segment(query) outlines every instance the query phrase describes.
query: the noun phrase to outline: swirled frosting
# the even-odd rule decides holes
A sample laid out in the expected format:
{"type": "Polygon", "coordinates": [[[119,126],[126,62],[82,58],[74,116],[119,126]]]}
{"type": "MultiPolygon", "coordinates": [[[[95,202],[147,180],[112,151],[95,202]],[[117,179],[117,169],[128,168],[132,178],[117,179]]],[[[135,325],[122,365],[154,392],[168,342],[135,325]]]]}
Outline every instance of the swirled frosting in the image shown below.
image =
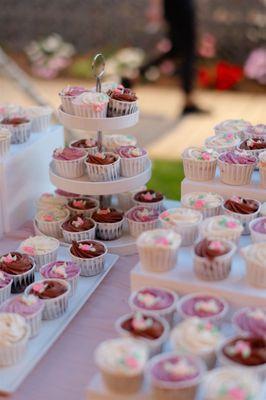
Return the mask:
{"type": "Polygon", "coordinates": [[[53,237],[49,237],[41,235],[40,236],[36,236],[30,237],[23,241],[20,245],[20,251],[31,256],[40,255],[49,253],[53,251],[59,247],[59,241],[53,237]]]}
{"type": "Polygon", "coordinates": [[[80,268],[74,263],[70,261],[56,261],[42,266],[40,272],[43,278],[53,278],[64,279],[68,279],[72,278],[76,276],[80,273],[80,268]]]}
{"type": "Polygon", "coordinates": [[[119,148],[118,147],[117,152],[121,158],[136,158],[141,157],[147,154],[146,150],[143,149],[135,146],[123,146],[119,148]]]}
{"type": "Polygon", "coordinates": [[[183,206],[196,209],[197,210],[208,209],[218,207],[223,203],[223,198],[219,195],[217,193],[205,192],[192,192],[184,195],[181,200],[183,206]]]}
{"type": "Polygon", "coordinates": [[[261,365],[266,364],[266,339],[261,338],[249,337],[236,337],[229,341],[223,346],[222,351],[223,355],[238,364],[242,366],[257,366],[261,365]]]}
{"type": "Polygon", "coordinates": [[[72,103],[75,105],[80,105],[84,106],[88,105],[93,106],[94,109],[95,107],[95,111],[102,111],[105,105],[109,102],[109,98],[105,93],[91,92],[84,92],[73,99],[72,103]]]}
{"type": "Polygon", "coordinates": [[[92,229],[95,225],[95,223],[89,218],[82,215],[75,216],[71,217],[65,221],[62,225],[62,229],[63,229],[70,232],[79,232],[86,231],[92,229]]]}
{"type": "Polygon", "coordinates": [[[252,230],[259,233],[264,234],[266,234],[266,218],[262,217],[258,219],[252,225],[252,230]]]}
{"type": "Polygon", "coordinates": [[[187,158],[199,161],[215,161],[218,157],[218,153],[216,152],[212,149],[196,147],[190,147],[186,149],[185,150],[182,155],[183,158],[187,158]]]}
{"type": "Polygon", "coordinates": [[[53,154],[53,158],[57,160],[67,161],[76,160],[85,157],[86,153],[84,149],[74,148],[64,147],[66,148],[58,148],[54,150],[53,154]]]}
{"type": "Polygon", "coordinates": [[[125,88],[121,85],[118,86],[118,87],[113,90],[109,90],[107,93],[110,98],[116,100],[126,102],[132,102],[137,100],[138,99],[136,95],[131,89],[125,88]]]}
{"type": "Polygon", "coordinates": [[[209,237],[214,239],[217,238],[227,237],[228,232],[233,231],[240,236],[243,230],[243,227],[240,221],[228,215],[223,215],[219,216],[216,216],[208,218],[203,221],[201,225],[201,230],[204,237],[209,237]]]}
{"type": "Polygon", "coordinates": [[[89,154],[86,160],[87,163],[101,165],[105,165],[112,164],[116,162],[118,158],[118,156],[112,153],[101,153],[97,152],[99,153],[93,154],[95,155],[89,154]]]}
{"type": "Polygon", "coordinates": [[[123,216],[124,216],[123,212],[117,210],[113,208],[100,208],[92,214],[92,218],[95,222],[100,223],[115,223],[123,220],[123,216]]]}
{"type": "Polygon", "coordinates": [[[22,254],[18,252],[11,252],[9,253],[4,255],[0,257],[0,270],[1,270],[11,275],[20,275],[32,269],[33,265],[33,260],[26,254],[22,254]]]}
{"type": "Polygon", "coordinates": [[[70,86],[68,85],[67,87],[63,88],[59,94],[65,96],[69,96],[74,98],[75,97],[85,92],[88,92],[88,89],[85,88],[80,86],[70,86]]]}
{"type": "Polygon", "coordinates": [[[224,204],[224,207],[229,210],[235,213],[242,214],[250,214],[255,213],[258,209],[259,208],[259,204],[256,200],[248,199],[243,198],[238,196],[232,196],[232,197],[226,200],[224,204]]]}
{"type": "Polygon", "coordinates": [[[200,257],[205,258],[212,259],[226,254],[229,253],[232,247],[226,241],[218,240],[209,240],[205,238],[196,244],[195,249],[195,254],[200,257]]]}
{"type": "Polygon", "coordinates": [[[241,134],[244,131],[252,132],[252,124],[249,122],[242,119],[230,119],[221,122],[214,127],[215,133],[217,134],[230,132],[231,133],[241,134]]]}
{"type": "Polygon", "coordinates": [[[171,230],[163,229],[153,229],[155,230],[146,231],[141,233],[137,240],[137,244],[141,245],[142,246],[152,247],[156,246],[156,248],[175,248],[179,246],[181,242],[181,235],[171,230]]]}
{"type": "Polygon", "coordinates": [[[1,312],[13,313],[17,313],[25,318],[29,317],[37,313],[42,309],[43,309],[43,302],[37,297],[33,295],[27,295],[23,294],[23,295],[14,296],[4,303],[1,307],[1,312]]]}
{"type": "Polygon", "coordinates": [[[10,283],[12,280],[12,278],[8,275],[2,271],[0,269],[0,289],[4,288],[5,287],[10,284],[10,283]]]}
{"type": "Polygon", "coordinates": [[[254,156],[248,155],[248,154],[244,152],[234,151],[230,151],[228,152],[222,153],[219,158],[221,161],[230,164],[236,164],[247,165],[254,164],[256,163],[256,159],[254,156]]]}
{"type": "Polygon", "coordinates": [[[244,256],[246,260],[249,260],[258,264],[266,268],[266,248],[265,243],[261,242],[262,243],[255,243],[247,246],[241,249],[244,256]]]}
{"type": "Polygon", "coordinates": [[[99,242],[97,242],[92,240],[89,240],[85,241],[78,241],[80,242],[74,241],[73,240],[72,245],[70,248],[71,253],[75,256],[79,258],[94,258],[99,256],[105,253],[106,249],[104,245],[99,242]]]}
{"type": "Polygon", "coordinates": [[[143,314],[140,312],[136,312],[136,313],[123,320],[121,323],[121,328],[125,331],[129,333],[136,338],[141,338],[151,340],[155,340],[161,337],[164,332],[164,326],[157,318],[143,314]]]}
{"type": "Polygon", "coordinates": [[[234,146],[238,146],[240,144],[240,140],[238,136],[238,135],[228,132],[230,133],[224,133],[213,136],[210,137],[206,139],[205,143],[206,147],[212,148],[215,150],[219,150],[230,147],[234,146]]]}
{"type": "Polygon", "coordinates": [[[126,217],[130,220],[137,222],[147,222],[157,220],[159,216],[159,211],[155,210],[156,209],[151,209],[140,206],[136,206],[131,209],[126,213],[126,217]]]}
{"type": "Polygon", "coordinates": [[[180,207],[181,208],[177,208],[169,209],[160,214],[160,218],[161,220],[166,222],[170,225],[174,227],[177,226],[187,225],[191,225],[199,223],[202,219],[202,214],[198,211],[191,209],[180,207]]]}
{"type": "Polygon", "coordinates": [[[175,301],[174,295],[170,292],[164,289],[151,287],[147,287],[139,290],[135,294],[132,299],[133,304],[140,309],[146,310],[159,311],[167,309],[173,305],[175,301]]]}
{"type": "Polygon", "coordinates": [[[0,348],[11,346],[16,344],[28,336],[29,329],[27,324],[24,318],[18,314],[12,313],[6,313],[2,312],[4,313],[0,313],[0,348]]]}
{"type": "Polygon", "coordinates": [[[224,301],[214,296],[206,294],[196,294],[185,297],[187,299],[181,300],[180,306],[181,310],[186,316],[191,317],[196,316],[200,318],[209,318],[223,313],[225,309],[225,305],[224,301]]]}
{"type": "Polygon", "coordinates": [[[259,337],[266,337],[266,309],[255,308],[250,307],[246,307],[241,309],[237,311],[233,317],[233,321],[236,326],[243,332],[252,336],[259,337]]]}
{"type": "Polygon", "coordinates": [[[97,141],[93,138],[90,138],[86,139],[81,139],[76,141],[72,143],[71,142],[71,147],[79,148],[83,148],[85,149],[89,148],[89,149],[97,146],[97,141]]]}
{"type": "Polygon", "coordinates": [[[134,200],[145,203],[154,203],[162,201],[164,198],[163,194],[159,192],[157,192],[151,189],[147,190],[144,190],[135,194],[134,196],[134,200]]]}
{"type": "Polygon", "coordinates": [[[77,197],[79,198],[75,198],[68,201],[68,203],[67,203],[70,208],[78,210],[89,210],[95,208],[97,205],[97,201],[96,203],[95,199],[87,197],[77,197]]]}
{"type": "Polygon", "coordinates": [[[120,147],[125,146],[136,146],[137,142],[136,138],[134,136],[128,135],[113,134],[111,135],[105,135],[103,139],[103,143],[105,147],[109,150],[115,150],[120,147]]]}
{"type": "Polygon", "coordinates": [[[62,208],[66,203],[66,199],[65,199],[62,197],[55,196],[54,194],[50,193],[43,193],[37,201],[37,208],[40,209],[60,208],[62,208]]]}
{"type": "Polygon", "coordinates": [[[52,208],[54,209],[40,210],[36,215],[36,219],[42,221],[48,222],[63,221],[69,215],[69,211],[65,209],[60,209],[52,208]]]}
{"type": "Polygon", "coordinates": [[[32,285],[30,289],[30,294],[36,296],[40,299],[45,300],[54,298],[58,297],[67,292],[68,288],[64,283],[57,280],[49,279],[45,279],[47,280],[40,281],[33,284],[32,285]]]}

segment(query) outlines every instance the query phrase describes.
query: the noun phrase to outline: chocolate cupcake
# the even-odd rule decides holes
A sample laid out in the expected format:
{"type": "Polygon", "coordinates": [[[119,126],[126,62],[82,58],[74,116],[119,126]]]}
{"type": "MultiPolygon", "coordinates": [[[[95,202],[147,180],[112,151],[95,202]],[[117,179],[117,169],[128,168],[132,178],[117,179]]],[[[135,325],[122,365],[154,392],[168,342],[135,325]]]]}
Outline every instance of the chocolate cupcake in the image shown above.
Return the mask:
{"type": "Polygon", "coordinates": [[[97,182],[106,181],[110,181],[118,179],[120,172],[120,158],[118,155],[111,152],[98,152],[95,154],[89,154],[85,162],[86,164],[88,176],[90,181],[97,182]]]}
{"type": "Polygon", "coordinates": [[[22,254],[18,252],[11,252],[0,257],[0,270],[4,272],[14,280],[11,287],[11,293],[20,293],[24,291],[27,286],[34,282],[34,276],[35,264],[32,258],[25,254],[22,254]]]}
{"type": "Polygon", "coordinates": [[[243,150],[249,154],[254,156],[258,156],[260,152],[266,150],[266,142],[264,137],[260,137],[252,138],[250,137],[241,143],[238,148],[239,150],[243,150]]]}
{"type": "Polygon", "coordinates": [[[21,116],[19,115],[17,116],[8,116],[4,118],[0,121],[0,127],[8,129],[11,133],[11,143],[14,144],[20,144],[25,142],[29,139],[31,132],[31,123],[30,119],[25,116],[21,116]]]}
{"type": "Polygon", "coordinates": [[[109,90],[107,93],[110,99],[108,106],[108,117],[114,117],[126,115],[137,112],[137,97],[135,93],[131,89],[125,88],[121,85],[113,90],[109,90]]]}
{"type": "Polygon", "coordinates": [[[144,206],[148,208],[152,208],[161,211],[163,210],[163,205],[164,197],[162,193],[154,191],[155,190],[149,189],[151,190],[146,190],[139,192],[134,195],[133,200],[134,204],[138,206],[144,206]]]}
{"type": "Polygon", "coordinates": [[[261,205],[259,201],[252,199],[246,199],[242,197],[238,196],[232,196],[223,203],[223,209],[226,214],[230,214],[241,222],[244,228],[243,234],[250,234],[249,223],[254,219],[258,217],[260,211],[261,205]]]}
{"type": "Polygon", "coordinates": [[[82,215],[75,215],[66,220],[62,225],[62,231],[64,239],[68,243],[72,243],[72,241],[77,241],[90,239],[94,239],[95,237],[96,226],[95,222],[91,219],[81,214],[82,215]]]}
{"type": "Polygon", "coordinates": [[[93,154],[97,153],[98,149],[98,145],[96,140],[95,139],[90,137],[91,138],[85,139],[76,140],[70,143],[69,147],[72,148],[82,148],[89,154],[93,154]]]}
{"type": "Polygon", "coordinates": [[[92,214],[92,219],[97,223],[96,234],[99,239],[106,240],[112,240],[117,239],[122,236],[123,232],[124,216],[123,212],[117,210],[113,208],[100,208],[92,214]]]}
{"type": "Polygon", "coordinates": [[[107,250],[106,246],[102,243],[98,241],[94,240],[84,240],[79,242],[73,241],[72,245],[69,250],[71,259],[81,268],[81,276],[92,276],[101,273],[104,268],[104,261],[107,250]]]}
{"type": "Polygon", "coordinates": [[[79,215],[83,214],[84,216],[91,217],[94,211],[99,207],[99,203],[96,199],[88,197],[79,197],[74,199],[70,199],[67,204],[67,207],[72,215],[79,215]]]}

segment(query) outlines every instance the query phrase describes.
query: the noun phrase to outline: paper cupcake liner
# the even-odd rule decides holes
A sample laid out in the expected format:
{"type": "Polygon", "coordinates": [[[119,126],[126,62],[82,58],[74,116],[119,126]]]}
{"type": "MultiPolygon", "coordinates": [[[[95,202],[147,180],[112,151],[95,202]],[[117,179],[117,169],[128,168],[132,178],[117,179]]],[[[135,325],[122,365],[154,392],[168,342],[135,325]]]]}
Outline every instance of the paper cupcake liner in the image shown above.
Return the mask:
{"type": "Polygon", "coordinates": [[[11,138],[11,134],[10,137],[7,138],[3,140],[0,140],[0,158],[4,158],[8,153],[10,148],[11,138]]]}
{"type": "Polygon", "coordinates": [[[260,180],[260,184],[261,188],[262,188],[266,189],[266,167],[261,167],[259,168],[260,180]]]}
{"type": "Polygon", "coordinates": [[[59,98],[60,96],[63,111],[67,113],[72,115],[74,114],[74,110],[72,100],[76,97],[72,96],[68,96],[59,94],[59,98]]]}
{"type": "Polygon", "coordinates": [[[34,262],[35,260],[36,267],[35,271],[38,272],[41,267],[42,266],[51,262],[52,262],[56,261],[59,248],[59,244],[58,242],[58,246],[56,249],[45,254],[35,255],[33,256],[34,262]]]}
{"type": "Polygon", "coordinates": [[[127,217],[127,221],[130,234],[135,238],[136,238],[143,232],[148,230],[152,230],[160,227],[160,223],[158,219],[151,221],[144,222],[134,221],[128,218],[127,217]]]}
{"type": "Polygon", "coordinates": [[[140,157],[130,158],[123,158],[121,157],[120,163],[120,167],[121,171],[120,172],[122,177],[131,177],[142,173],[146,168],[148,156],[147,154],[144,155],[140,157]]]}
{"type": "Polygon", "coordinates": [[[23,339],[18,342],[6,347],[2,346],[1,345],[0,352],[0,366],[3,367],[14,365],[18,363],[23,357],[26,351],[27,347],[27,345],[30,333],[30,329],[28,329],[28,332],[23,339]]]}
{"type": "Polygon", "coordinates": [[[8,129],[11,133],[11,144],[21,144],[25,142],[29,139],[31,132],[31,122],[27,122],[29,123],[24,123],[17,126],[16,126],[1,124],[1,127],[8,129]]]}
{"type": "Polygon", "coordinates": [[[33,263],[33,267],[28,271],[24,273],[19,275],[15,275],[7,274],[8,275],[13,279],[13,282],[11,288],[11,293],[16,293],[14,294],[21,293],[28,287],[28,286],[34,282],[35,276],[34,277],[35,267],[36,267],[34,261],[33,263]]]}
{"type": "Polygon", "coordinates": [[[63,229],[62,230],[64,241],[71,244],[73,240],[74,241],[79,241],[84,240],[95,239],[96,233],[96,225],[90,229],[86,231],[78,232],[70,232],[63,229]]]}
{"type": "Polygon", "coordinates": [[[178,245],[174,248],[165,248],[165,249],[157,247],[152,248],[143,246],[137,242],[137,247],[141,263],[143,269],[151,272],[158,273],[166,272],[172,269],[176,266],[178,257],[178,245]]]}
{"type": "Polygon", "coordinates": [[[119,178],[120,174],[120,158],[114,162],[114,163],[106,165],[101,165],[93,164],[86,162],[87,172],[89,179],[89,181],[95,182],[110,181],[116,180],[119,178]]]}
{"type": "Polygon", "coordinates": [[[162,219],[160,219],[162,227],[167,229],[171,229],[180,234],[182,238],[181,246],[189,246],[193,244],[197,239],[199,235],[199,228],[200,224],[202,221],[200,220],[199,222],[192,225],[187,225],[179,224],[173,225],[167,221],[165,221],[162,219]]]}
{"type": "Polygon", "coordinates": [[[211,180],[214,178],[216,170],[217,162],[217,160],[209,161],[195,160],[191,159],[183,158],[183,165],[185,177],[188,179],[196,181],[206,181],[211,180]]]}
{"type": "Polygon", "coordinates": [[[240,221],[243,226],[244,230],[243,229],[242,235],[249,235],[250,233],[249,224],[252,220],[256,219],[259,215],[260,210],[261,206],[260,202],[257,202],[259,207],[257,211],[253,213],[249,214],[242,214],[233,212],[222,206],[223,212],[223,213],[231,216],[240,221]]]}
{"type": "Polygon", "coordinates": [[[43,309],[40,309],[38,312],[31,316],[25,317],[30,329],[30,338],[37,336],[40,331],[42,322],[42,317],[43,309]]]}
{"type": "MultiPolygon", "coordinates": [[[[251,239],[253,243],[257,243],[266,242],[266,233],[262,233],[258,232],[253,229],[253,225],[257,222],[258,218],[257,218],[253,220],[249,223],[249,228],[251,236],[251,239]]],[[[259,217],[260,219],[265,218],[263,217],[259,217]]]]}
{"type": "Polygon", "coordinates": [[[261,265],[255,262],[246,259],[246,279],[248,283],[252,286],[254,286],[260,288],[266,288],[266,269],[264,265],[261,265]]]}
{"type": "Polygon", "coordinates": [[[196,254],[194,255],[193,266],[195,274],[199,279],[207,281],[217,281],[226,279],[229,275],[231,270],[232,257],[235,250],[235,245],[233,249],[228,253],[223,256],[217,257],[211,260],[207,258],[197,256],[196,254]]]}
{"type": "Polygon", "coordinates": [[[154,202],[142,202],[138,201],[133,198],[133,202],[134,206],[139,206],[160,211],[163,211],[164,209],[164,199],[160,201],[154,202]]]}
{"type": "Polygon", "coordinates": [[[44,234],[51,237],[60,238],[62,235],[62,230],[61,225],[68,219],[70,214],[68,210],[66,211],[68,212],[66,216],[63,220],[55,221],[46,221],[40,220],[36,218],[37,224],[40,231],[44,234]]]}
{"type": "Polygon", "coordinates": [[[104,270],[105,260],[105,256],[107,252],[107,248],[105,252],[105,253],[97,257],[87,259],[83,258],[75,257],[70,251],[70,256],[73,262],[74,262],[81,268],[81,272],[80,275],[89,277],[92,276],[99,274],[104,270]]]}
{"type": "MultiPolygon", "coordinates": [[[[89,154],[93,155],[97,153],[98,151],[98,147],[96,146],[89,148],[81,148],[85,151],[86,151],[87,154],[89,154]]],[[[77,140],[77,139],[73,141],[69,144],[70,149],[71,148],[77,149],[77,147],[73,146],[73,142],[74,144],[77,140]]]]}
{"type": "Polygon", "coordinates": [[[119,238],[123,235],[124,219],[121,220],[121,221],[113,223],[102,223],[96,222],[96,235],[99,239],[104,240],[114,240],[119,238]]]}
{"type": "Polygon", "coordinates": [[[118,394],[122,393],[127,394],[135,393],[139,391],[142,385],[143,379],[143,373],[141,374],[134,375],[130,376],[126,376],[123,374],[116,373],[112,373],[100,367],[99,366],[101,373],[102,377],[105,384],[110,390],[118,394]]]}
{"type": "Polygon", "coordinates": [[[99,203],[96,199],[95,201],[95,207],[88,209],[84,210],[73,208],[68,205],[66,206],[69,211],[70,211],[70,215],[73,216],[78,215],[82,215],[91,218],[92,214],[99,208],[99,203]]]}
{"type": "Polygon", "coordinates": [[[220,178],[223,183],[230,185],[234,185],[238,186],[242,185],[246,185],[250,183],[253,171],[255,167],[255,165],[250,165],[232,164],[226,163],[220,160],[218,160],[218,164],[220,171],[220,178]]]}
{"type": "Polygon", "coordinates": [[[32,132],[38,133],[39,132],[43,132],[49,129],[52,112],[50,111],[43,115],[37,116],[32,119],[32,123],[31,128],[32,132]]]}
{"type": "Polygon", "coordinates": [[[58,175],[62,177],[71,179],[74,178],[78,178],[84,175],[85,169],[85,167],[84,162],[87,156],[87,153],[86,155],[78,159],[74,160],[61,160],[53,159],[53,164],[55,171],[58,175]]]}
{"type": "Polygon", "coordinates": [[[99,111],[95,111],[94,106],[93,104],[79,105],[72,103],[74,115],[85,118],[105,118],[107,117],[107,113],[108,103],[105,103],[103,109],[99,111]]]}
{"type": "Polygon", "coordinates": [[[131,114],[137,112],[138,108],[138,104],[137,101],[129,102],[124,101],[120,101],[113,99],[109,99],[108,110],[108,116],[110,117],[114,117],[126,115],[131,114]]]}
{"type": "Polygon", "coordinates": [[[10,280],[10,283],[4,287],[2,288],[0,288],[0,305],[4,302],[10,297],[11,293],[12,280],[11,282],[10,280]]]}

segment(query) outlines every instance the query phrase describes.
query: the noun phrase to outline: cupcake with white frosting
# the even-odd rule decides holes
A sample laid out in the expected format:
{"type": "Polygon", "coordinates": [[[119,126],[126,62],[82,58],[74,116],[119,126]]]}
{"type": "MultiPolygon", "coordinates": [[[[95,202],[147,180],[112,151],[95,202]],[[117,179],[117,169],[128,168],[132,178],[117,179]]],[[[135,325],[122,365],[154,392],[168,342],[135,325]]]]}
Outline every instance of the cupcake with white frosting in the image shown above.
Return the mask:
{"type": "Polygon", "coordinates": [[[159,219],[163,227],[167,229],[172,229],[176,232],[181,235],[182,239],[182,246],[192,245],[197,238],[198,237],[199,227],[202,221],[203,217],[201,212],[191,209],[181,207],[179,208],[172,208],[165,211],[160,214],[159,219]]]}
{"type": "Polygon", "coordinates": [[[66,205],[67,199],[62,197],[57,196],[52,193],[43,193],[39,198],[36,203],[37,210],[44,210],[56,208],[62,208],[66,205]]]}
{"type": "Polygon", "coordinates": [[[103,140],[103,144],[107,152],[116,152],[119,147],[124,146],[136,146],[137,144],[137,140],[134,136],[130,135],[114,134],[110,134],[112,135],[104,135],[103,140]]]}
{"type": "Polygon", "coordinates": [[[247,246],[241,249],[241,252],[246,262],[246,278],[248,283],[253,286],[261,288],[266,288],[266,246],[264,241],[260,243],[255,243],[247,246]]]}
{"type": "Polygon", "coordinates": [[[43,233],[48,236],[51,236],[57,238],[62,236],[62,233],[61,226],[68,218],[70,214],[69,210],[65,209],[61,209],[53,208],[55,209],[46,210],[42,210],[38,211],[35,217],[38,227],[42,233],[43,233]]]}
{"type": "Polygon", "coordinates": [[[223,153],[221,152],[233,150],[240,144],[240,139],[238,135],[231,132],[227,132],[229,133],[222,133],[214,136],[208,137],[205,141],[205,146],[208,148],[212,149],[218,153],[223,153]]]}
{"type": "Polygon", "coordinates": [[[195,181],[206,181],[211,180],[214,178],[216,170],[218,155],[219,154],[211,149],[196,147],[190,147],[185,149],[182,155],[183,164],[185,177],[188,179],[195,181]]]}
{"type": "Polygon", "coordinates": [[[253,132],[253,128],[251,123],[242,119],[229,119],[221,122],[214,127],[215,134],[217,135],[221,134],[232,133],[237,135],[243,140],[250,136],[253,132]]]}
{"type": "Polygon", "coordinates": [[[221,207],[223,203],[223,197],[216,193],[206,192],[191,192],[182,196],[181,201],[182,206],[188,208],[196,210],[201,212],[204,218],[210,217],[221,214],[221,207]]]}
{"type": "Polygon", "coordinates": [[[200,232],[203,238],[206,238],[212,240],[218,240],[222,239],[231,240],[237,243],[244,229],[240,221],[228,215],[223,215],[219,216],[216,216],[205,219],[202,223],[200,227],[200,232]]]}
{"type": "Polygon", "coordinates": [[[28,108],[27,109],[27,113],[30,117],[32,122],[31,127],[32,132],[41,132],[45,131],[49,129],[52,113],[53,111],[51,107],[47,106],[32,106],[28,108]]]}
{"type": "Polygon", "coordinates": [[[147,270],[153,272],[165,272],[175,267],[177,262],[178,249],[179,249],[181,242],[181,236],[177,233],[172,230],[168,229],[156,229],[144,232],[138,237],[137,242],[137,247],[142,267],[147,270]]]}
{"type": "Polygon", "coordinates": [[[108,95],[104,93],[92,92],[85,92],[78,96],[72,100],[72,104],[74,112],[74,114],[80,117],[91,118],[105,118],[107,115],[107,110],[109,99],[108,95]]]}
{"type": "Polygon", "coordinates": [[[39,271],[40,267],[43,265],[56,260],[60,244],[57,238],[39,235],[30,237],[23,241],[20,245],[19,250],[23,253],[27,254],[33,258],[35,262],[36,266],[36,271],[39,271]]]}
{"type": "Polygon", "coordinates": [[[9,150],[11,141],[11,134],[10,130],[5,128],[1,128],[0,131],[0,158],[2,158],[6,156],[9,150]]]}

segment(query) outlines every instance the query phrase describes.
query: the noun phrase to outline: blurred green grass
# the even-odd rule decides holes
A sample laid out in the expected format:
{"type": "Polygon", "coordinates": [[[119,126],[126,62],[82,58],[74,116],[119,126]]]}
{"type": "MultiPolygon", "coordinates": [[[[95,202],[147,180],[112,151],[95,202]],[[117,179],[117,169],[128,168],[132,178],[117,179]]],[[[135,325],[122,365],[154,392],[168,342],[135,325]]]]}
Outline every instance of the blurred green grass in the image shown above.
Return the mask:
{"type": "Polygon", "coordinates": [[[158,159],[152,161],[153,165],[152,172],[152,177],[147,186],[151,189],[162,192],[167,198],[175,200],[180,200],[181,190],[180,186],[184,176],[182,162],[181,160],[174,161],[162,160],[158,159]]]}

